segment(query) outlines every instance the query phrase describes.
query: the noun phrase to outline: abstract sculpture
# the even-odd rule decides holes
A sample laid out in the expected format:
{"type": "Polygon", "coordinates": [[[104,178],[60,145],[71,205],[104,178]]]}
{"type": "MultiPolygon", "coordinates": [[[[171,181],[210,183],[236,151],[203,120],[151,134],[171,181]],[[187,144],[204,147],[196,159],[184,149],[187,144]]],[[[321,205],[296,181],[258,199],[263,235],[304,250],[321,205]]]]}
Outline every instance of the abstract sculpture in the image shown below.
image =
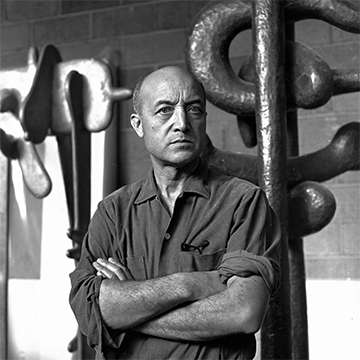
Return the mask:
{"type": "MultiPolygon", "coordinates": [[[[1,143],[0,163],[2,172],[0,193],[2,200],[1,223],[5,225],[1,233],[0,272],[0,301],[3,307],[0,311],[0,337],[4,343],[1,343],[1,358],[6,358],[7,336],[7,269],[8,259],[7,198],[9,159],[18,160],[23,174],[24,181],[31,193],[38,198],[43,198],[50,193],[52,185],[51,180],[37,152],[34,144],[40,144],[48,135],[56,136],[64,178],[70,225],[67,236],[73,241],[73,248],[69,250],[67,255],[78,261],[82,239],[86,232],[90,216],[90,133],[105,130],[112,120],[114,102],[131,98],[132,90],[113,87],[111,52],[104,54],[98,59],[83,59],[63,62],[57,49],[50,45],[43,49],[38,60],[35,49],[30,49],[27,67],[0,71],[0,111],[7,114],[1,117],[0,127],[1,143]]],[[[94,354],[86,347],[81,334],[68,346],[71,351],[77,349],[81,358],[91,358],[94,354]]]]}
{"type": "Polygon", "coordinates": [[[327,147],[312,154],[297,156],[297,150],[290,147],[288,151],[290,156],[286,156],[286,121],[289,131],[294,131],[294,113],[297,108],[312,109],[325,104],[332,96],[360,90],[360,78],[359,69],[333,69],[314,51],[305,45],[294,42],[290,23],[307,18],[320,19],[349,32],[360,33],[360,15],[358,5],[349,1],[330,1],[292,0],[272,2],[268,0],[228,0],[209,4],[194,20],[188,36],[186,59],[188,67],[204,85],[209,100],[218,107],[237,116],[239,128],[244,144],[249,147],[259,145],[259,157],[228,152],[216,149],[209,138],[203,157],[210,166],[224,173],[245,178],[263,187],[279,217],[287,233],[283,238],[282,261],[283,283],[279,294],[272,300],[262,333],[262,354],[264,358],[301,359],[308,358],[307,325],[304,262],[301,236],[305,236],[320,230],[330,222],[335,212],[336,204],[332,193],[319,183],[349,170],[359,170],[359,142],[360,124],[356,122],[347,124],[341,128],[327,147]],[[237,33],[253,27],[254,55],[244,62],[238,75],[232,70],[229,59],[229,45],[237,33]],[[287,192],[288,211],[283,215],[284,199],[283,191],[287,192]],[[288,173],[285,181],[278,172],[288,173]],[[289,339],[290,325],[293,333],[289,339]]]}

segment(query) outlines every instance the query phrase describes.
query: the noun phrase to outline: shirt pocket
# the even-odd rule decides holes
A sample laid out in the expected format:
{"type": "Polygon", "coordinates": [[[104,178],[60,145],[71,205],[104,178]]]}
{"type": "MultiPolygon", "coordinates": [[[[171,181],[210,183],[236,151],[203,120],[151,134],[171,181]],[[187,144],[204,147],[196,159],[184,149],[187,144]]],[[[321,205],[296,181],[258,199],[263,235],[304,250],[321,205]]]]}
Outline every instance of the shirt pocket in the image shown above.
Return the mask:
{"type": "Polygon", "coordinates": [[[135,280],[139,281],[140,280],[145,280],[147,279],[146,274],[145,260],[144,256],[140,256],[136,257],[127,257],[125,261],[126,261],[126,265],[131,274],[135,280]]]}
{"type": "Polygon", "coordinates": [[[184,272],[199,271],[207,271],[216,270],[220,265],[222,261],[223,256],[227,250],[225,248],[209,254],[199,254],[195,252],[189,252],[181,251],[179,257],[179,263],[180,271],[184,272]]]}

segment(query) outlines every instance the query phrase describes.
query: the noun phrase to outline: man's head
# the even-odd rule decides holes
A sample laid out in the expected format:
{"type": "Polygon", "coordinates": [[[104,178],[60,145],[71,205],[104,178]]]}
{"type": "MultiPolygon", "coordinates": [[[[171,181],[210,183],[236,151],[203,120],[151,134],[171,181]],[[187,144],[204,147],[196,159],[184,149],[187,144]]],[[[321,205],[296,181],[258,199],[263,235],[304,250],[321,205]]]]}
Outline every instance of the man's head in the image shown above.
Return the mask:
{"type": "Polygon", "coordinates": [[[135,88],[133,98],[134,112],[131,116],[131,123],[138,135],[144,139],[146,147],[150,154],[152,160],[162,164],[180,167],[198,158],[204,144],[205,138],[206,122],[205,93],[202,85],[187,71],[177,66],[169,66],[155,71],[139,80],[135,88]]]}
{"type": "Polygon", "coordinates": [[[133,108],[135,113],[140,114],[141,112],[142,100],[143,102],[141,90],[144,82],[149,77],[153,74],[157,74],[157,71],[163,72],[167,70],[167,69],[171,70],[172,69],[177,69],[186,73],[192,77],[193,77],[194,81],[198,83],[200,86],[203,94],[204,100],[205,102],[206,98],[206,95],[205,90],[203,86],[200,82],[195,79],[195,77],[186,70],[181,68],[182,67],[174,66],[170,66],[162,68],[158,70],[151,73],[147,75],[141,76],[137,81],[134,88],[133,93],[132,99],[133,103],[133,108]]]}

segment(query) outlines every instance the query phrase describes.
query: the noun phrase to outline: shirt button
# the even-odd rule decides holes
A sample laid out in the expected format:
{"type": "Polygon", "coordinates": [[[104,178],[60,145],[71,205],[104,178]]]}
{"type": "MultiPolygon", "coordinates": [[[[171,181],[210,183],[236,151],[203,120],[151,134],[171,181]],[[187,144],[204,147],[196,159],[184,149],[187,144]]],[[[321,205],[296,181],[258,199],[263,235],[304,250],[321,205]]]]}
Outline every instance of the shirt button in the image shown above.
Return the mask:
{"type": "Polygon", "coordinates": [[[172,236],[168,233],[166,233],[164,237],[165,237],[166,240],[169,240],[171,237],[172,236]]]}

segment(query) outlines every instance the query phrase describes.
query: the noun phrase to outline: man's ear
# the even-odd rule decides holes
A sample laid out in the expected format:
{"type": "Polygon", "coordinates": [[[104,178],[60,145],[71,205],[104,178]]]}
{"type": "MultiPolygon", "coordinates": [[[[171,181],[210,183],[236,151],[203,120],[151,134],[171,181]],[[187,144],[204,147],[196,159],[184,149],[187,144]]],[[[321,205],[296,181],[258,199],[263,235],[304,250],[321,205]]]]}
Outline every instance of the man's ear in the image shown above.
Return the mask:
{"type": "Polygon", "coordinates": [[[139,115],[135,113],[133,113],[130,118],[131,124],[138,136],[142,138],[143,136],[143,130],[142,123],[141,119],[139,115]]]}

